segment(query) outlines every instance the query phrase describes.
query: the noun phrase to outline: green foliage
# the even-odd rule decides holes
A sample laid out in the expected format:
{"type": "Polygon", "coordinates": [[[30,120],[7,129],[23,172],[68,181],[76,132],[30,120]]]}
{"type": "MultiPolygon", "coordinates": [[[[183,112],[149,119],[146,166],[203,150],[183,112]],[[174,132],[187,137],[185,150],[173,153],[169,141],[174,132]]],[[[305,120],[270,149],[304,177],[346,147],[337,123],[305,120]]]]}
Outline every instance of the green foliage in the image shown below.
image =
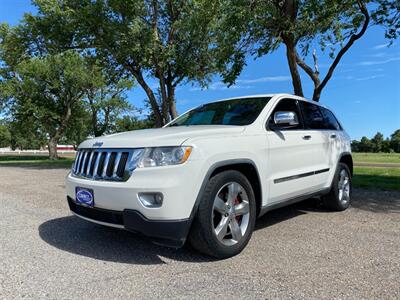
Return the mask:
{"type": "Polygon", "coordinates": [[[8,127],[6,125],[2,125],[0,122],[0,148],[6,147],[10,146],[11,140],[11,134],[8,127]]]}
{"type": "Polygon", "coordinates": [[[130,131],[135,130],[151,128],[155,127],[155,124],[149,119],[145,119],[143,120],[136,117],[130,116],[124,116],[116,121],[115,131],[118,132],[130,131]]]}
{"type": "Polygon", "coordinates": [[[392,134],[390,138],[385,139],[382,133],[378,132],[371,140],[366,137],[362,137],[360,141],[353,140],[351,144],[352,150],[354,152],[363,152],[367,153],[376,152],[374,153],[380,152],[384,152],[389,153],[393,152],[400,153],[400,128],[392,134]]]}
{"type": "Polygon", "coordinates": [[[217,16],[214,2],[173,0],[169,1],[125,1],[119,0],[111,1],[99,0],[95,1],[57,0],[35,0],[38,11],[38,15],[35,19],[36,28],[47,38],[42,42],[49,47],[55,44],[69,48],[78,48],[87,53],[94,53],[102,62],[136,79],[138,83],[147,93],[158,127],[177,115],[175,104],[175,89],[181,83],[187,81],[196,81],[203,85],[207,83],[211,74],[216,72],[213,54],[215,44],[212,29],[217,16]],[[158,80],[161,102],[156,101],[157,88],[150,87],[146,80],[146,76],[151,76],[158,80]]]}
{"type": "Polygon", "coordinates": [[[400,153],[400,129],[397,129],[391,136],[390,142],[390,146],[393,151],[397,153],[400,153]]]}
{"type": "Polygon", "coordinates": [[[303,96],[302,81],[297,67],[301,67],[313,82],[314,86],[313,100],[319,101],[323,89],[332,76],[343,55],[351,48],[355,41],[362,37],[367,29],[372,15],[375,24],[386,26],[389,38],[397,37],[399,26],[399,5],[397,1],[378,0],[374,1],[332,0],[321,0],[299,1],[294,0],[276,1],[219,0],[219,13],[221,17],[218,23],[216,31],[218,50],[218,65],[223,71],[224,81],[229,84],[234,83],[246,63],[245,58],[247,53],[257,57],[268,55],[282,45],[286,47],[286,54],[295,94],[303,96]],[[332,59],[332,63],[329,67],[327,72],[322,78],[318,67],[317,54],[328,54],[332,59]],[[314,66],[310,66],[308,57],[312,49],[314,66]]]}
{"type": "Polygon", "coordinates": [[[399,37],[400,33],[400,1],[388,0],[377,0],[378,8],[372,13],[372,17],[375,23],[384,27],[386,31],[385,36],[389,39],[395,39],[399,37]]]}

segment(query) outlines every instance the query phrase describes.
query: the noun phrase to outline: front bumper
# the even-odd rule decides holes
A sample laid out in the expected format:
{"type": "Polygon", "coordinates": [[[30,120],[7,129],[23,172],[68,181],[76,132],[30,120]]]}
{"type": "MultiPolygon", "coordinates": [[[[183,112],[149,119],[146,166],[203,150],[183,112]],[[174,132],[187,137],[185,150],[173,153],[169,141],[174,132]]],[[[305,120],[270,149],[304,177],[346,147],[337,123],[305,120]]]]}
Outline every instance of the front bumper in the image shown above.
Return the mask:
{"type": "Polygon", "coordinates": [[[145,217],[150,220],[177,220],[186,219],[190,217],[203,180],[202,176],[202,164],[199,162],[186,162],[185,164],[176,166],[147,168],[139,169],[135,170],[127,182],[99,181],[75,177],[69,174],[66,179],[66,186],[67,196],[75,200],[77,187],[90,189],[93,190],[95,208],[104,209],[114,211],[134,210],[139,212],[145,217]],[[164,201],[161,207],[154,208],[144,206],[139,199],[139,193],[162,193],[164,201]]]}
{"type": "Polygon", "coordinates": [[[91,208],[79,205],[78,206],[71,197],[67,196],[68,204],[70,209],[74,214],[87,220],[106,225],[125,229],[129,231],[140,233],[151,238],[156,242],[167,246],[179,248],[183,246],[190,228],[191,221],[190,219],[178,220],[149,220],[138,211],[129,209],[125,209],[122,211],[116,211],[98,208],[91,208]]]}

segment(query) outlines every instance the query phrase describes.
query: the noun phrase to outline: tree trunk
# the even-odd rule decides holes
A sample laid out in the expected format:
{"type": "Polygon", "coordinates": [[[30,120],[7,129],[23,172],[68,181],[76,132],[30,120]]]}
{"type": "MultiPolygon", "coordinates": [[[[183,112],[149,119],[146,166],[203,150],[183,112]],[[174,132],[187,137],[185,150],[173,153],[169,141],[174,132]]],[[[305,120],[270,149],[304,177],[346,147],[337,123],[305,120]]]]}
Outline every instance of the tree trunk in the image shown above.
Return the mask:
{"type": "Polygon", "coordinates": [[[292,84],[294,89],[294,93],[295,95],[303,97],[304,96],[302,86],[301,79],[297,66],[295,45],[293,41],[284,40],[284,42],[286,46],[286,54],[289,67],[292,79],[292,84]]]}
{"type": "Polygon", "coordinates": [[[175,94],[175,88],[171,83],[167,83],[168,100],[169,112],[171,119],[174,119],[178,117],[178,114],[176,109],[175,94]]]}
{"type": "Polygon", "coordinates": [[[165,80],[161,71],[158,71],[159,78],[159,82],[161,95],[161,106],[163,121],[164,124],[168,123],[169,119],[169,98],[167,95],[165,80]]]}
{"type": "Polygon", "coordinates": [[[322,90],[319,89],[319,87],[315,87],[314,90],[313,94],[313,98],[312,99],[317,102],[319,102],[321,95],[322,90]]]}
{"type": "Polygon", "coordinates": [[[133,71],[133,73],[136,79],[145,91],[148,97],[150,104],[151,107],[155,117],[155,123],[156,127],[161,127],[164,125],[163,121],[156,98],[152,90],[147,84],[144,79],[142,75],[139,71],[133,71]]]}
{"type": "Polygon", "coordinates": [[[51,137],[49,140],[48,144],[49,158],[51,160],[56,160],[60,157],[58,157],[57,148],[58,141],[55,137],[51,137]]]}
{"type": "Polygon", "coordinates": [[[65,101],[69,104],[65,107],[65,113],[62,120],[61,120],[59,128],[50,134],[50,138],[48,142],[48,146],[49,156],[50,160],[56,160],[60,157],[58,157],[57,149],[57,145],[60,139],[64,133],[66,129],[72,113],[71,107],[71,103],[67,101],[65,101]]]}

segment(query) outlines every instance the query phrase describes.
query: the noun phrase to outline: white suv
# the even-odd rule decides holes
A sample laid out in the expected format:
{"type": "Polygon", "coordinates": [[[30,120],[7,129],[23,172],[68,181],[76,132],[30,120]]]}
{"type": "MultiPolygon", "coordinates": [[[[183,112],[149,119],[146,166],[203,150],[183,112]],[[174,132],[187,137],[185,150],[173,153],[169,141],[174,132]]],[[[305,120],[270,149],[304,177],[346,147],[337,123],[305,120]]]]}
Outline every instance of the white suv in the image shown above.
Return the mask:
{"type": "Polygon", "coordinates": [[[142,130],[115,134],[85,141],[79,147],[75,162],[66,182],[69,207],[74,214],[88,221],[141,233],[152,238],[155,242],[179,248],[188,239],[194,248],[206,254],[221,258],[237,255],[248,244],[257,217],[272,209],[314,196],[321,196],[328,209],[345,210],[350,204],[353,165],[349,138],[332,112],[319,104],[299,97],[285,94],[251,96],[229,99],[202,105],[185,113],[162,128],[142,130]]]}

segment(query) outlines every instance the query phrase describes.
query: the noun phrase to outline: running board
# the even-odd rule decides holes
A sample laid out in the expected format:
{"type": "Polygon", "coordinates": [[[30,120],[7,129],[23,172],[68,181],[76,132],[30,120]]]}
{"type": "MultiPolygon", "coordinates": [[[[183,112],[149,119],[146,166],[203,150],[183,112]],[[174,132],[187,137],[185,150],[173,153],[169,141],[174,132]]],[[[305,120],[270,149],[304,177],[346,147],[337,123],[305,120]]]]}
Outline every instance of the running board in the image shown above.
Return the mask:
{"type": "Polygon", "coordinates": [[[266,213],[273,210],[286,206],[299,202],[303,201],[310,198],[318,196],[322,196],[328,194],[330,190],[330,188],[326,188],[319,191],[302,195],[287,199],[277,202],[269,204],[261,208],[261,209],[260,213],[258,217],[260,217],[266,213]]]}

